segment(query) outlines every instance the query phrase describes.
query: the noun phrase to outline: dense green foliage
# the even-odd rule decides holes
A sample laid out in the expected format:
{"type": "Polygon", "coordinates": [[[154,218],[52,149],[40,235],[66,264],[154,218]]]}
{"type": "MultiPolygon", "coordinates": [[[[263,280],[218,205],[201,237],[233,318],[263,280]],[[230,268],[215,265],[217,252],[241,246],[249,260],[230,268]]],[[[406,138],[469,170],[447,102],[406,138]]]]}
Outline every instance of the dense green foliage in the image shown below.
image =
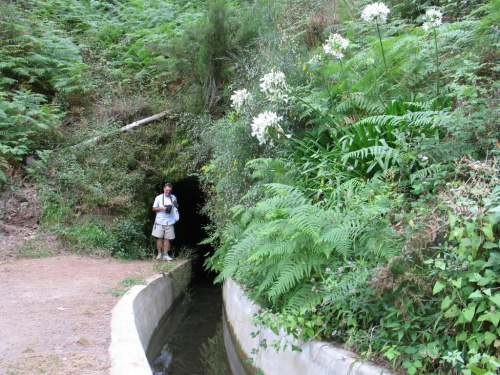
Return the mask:
{"type": "MultiPolygon", "coordinates": [[[[6,186],[25,176],[39,185],[44,201],[41,223],[64,238],[75,250],[108,251],[120,257],[143,257],[146,251],[151,199],[159,183],[196,174],[207,197],[203,212],[210,218],[209,239],[216,251],[205,263],[219,274],[218,281],[235,277],[264,308],[255,319],[277,331],[281,327],[296,337],[336,341],[368,358],[384,359],[396,369],[409,373],[498,374],[500,342],[500,185],[498,84],[499,0],[458,2],[391,1],[387,22],[367,22],[360,15],[367,2],[298,1],[48,0],[4,2],[0,5],[0,178],[6,186]],[[120,126],[167,109],[170,114],[156,124],[134,130],[134,135],[115,132],[120,126]],[[429,8],[441,10],[444,22],[422,27],[429,8]],[[106,137],[93,146],[70,147],[99,134],[106,137]],[[324,47],[333,33],[349,41],[324,47]],[[21,170],[23,157],[34,154],[35,162],[21,170]]],[[[274,342],[276,348],[287,348],[287,342],[274,342]]]]}
{"type": "MultiPolygon", "coordinates": [[[[237,89],[245,88],[252,98],[233,102],[235,110],[213,128],[219,141],[212,149],[214,156],[204,170],[205,181],[215,181],[216,197],[210,202],[231,202],[232,219],[226,220],[216,212],[221,205],[210,206],[213,220],[225,222],[213,227],[220,232],[218,249],[207,265],[220,272],[219,281],[231,276],[246,286],[250,295],[266,307],[256,320],[278,331],[280,326],[296,337],[335,340],[368,356],[384,357],[397,367],[410,373],[438,373],[493,374],[498,371],[499,325],[499,210],[498,109],[494,93],[498,90],[495,46],[499,37],[489,27],[496,4],[477,5],[474,14],[461,18],[449,15],[445,24],[425,32],[414,19],[405,23],[395,15],[389,23],[377,26],[351,18],[334,29],[351,40],[342,60],[319,52],[319,47],[305,54],[298,39],[278,40],[272,60],[261,62],[259,75],[249,66],[237,89]],[[236,140],[227,143],[225,132],[243,128],[260,138],[261,148],[250,158],[234,149],[236,140]],[[266,74],[274,70],[285,72],[286,81],[274,85],[282,98],[265,91],[266,74]],[[265,111],[274,111],[280,118],[279,125],[270,125],[259,135],[258,118],[265,111]],[[223,173],[233,167],[233,172],[225,178],[223,173]]],[[[256,143],[240,136],[242,152],[256,143]]],[[[288,346],[286,342],[274,342],[277,348],[288,346]]]]}
{"type": "Polygon", "coordinates": [[[0,33],[2,61],[0,68],[0,180],[12,188],[28,172],[28,177],[39,184],[44,202],[41,222],[61,235],[75,250],[91,252],[105,250],[122,257],[142,257],[150,242],[148,238],[151,201],[162,181],[183,178],[190,172],[184,168],[189,155],[184,151],[193,137],[190,131],[198,114],[203,111],[204,82],[210,61],[193,53],[207,42],[205,8],[202,2],[159,1],[146,3],[142,2],[98,1],[54,0],[41,2],[23,1],[2,2],[0,33]],[[165,110],[171,112],[157,124],[134,131],[134,136],[118,133],[117,129],[127,124],[165,110]],[[99,143],[86,146],[71,147],[94,136],[105,136],[99,143]],[[24,160],[35,159],[23,170],[24,160]]]}

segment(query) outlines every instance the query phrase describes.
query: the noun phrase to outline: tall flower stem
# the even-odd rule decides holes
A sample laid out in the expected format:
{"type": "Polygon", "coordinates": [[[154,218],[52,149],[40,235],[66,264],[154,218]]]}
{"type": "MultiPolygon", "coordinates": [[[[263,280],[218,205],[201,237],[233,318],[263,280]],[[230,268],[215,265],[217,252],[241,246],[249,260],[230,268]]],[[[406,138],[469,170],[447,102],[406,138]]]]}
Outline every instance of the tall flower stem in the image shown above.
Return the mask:
{"type": "Polygon", "coordinates": [[[348,89],[347,78],[344,71],[342,60],[340,58],[339,63],[340,61],[341,73],[341,77],[339,78],[343,79],[343,83],[346,91],[350,91],[348,89]]]}
{"type": "Polygon", "coordinates": [[[379,26],[378,21],[376,21],[377,31],[378,32],[379,40],[381,48],[383,59],[386,72],[387,74],[388,72],[387,65],[385,55],[383,46],[382,41],[381,34],[379,26]]]}
{"type": "Polygon", "coordinates": [[[435,52],[436,56],[435,61],[436,59],[436,70],[437,74],[436,85],[437,94],[439,97],[440,91],[440,78],[439,59],[438,49],[437,38],[437,34],[436,29],[437,28],[433,27],[434,40],[435,48],[435,52]]]}

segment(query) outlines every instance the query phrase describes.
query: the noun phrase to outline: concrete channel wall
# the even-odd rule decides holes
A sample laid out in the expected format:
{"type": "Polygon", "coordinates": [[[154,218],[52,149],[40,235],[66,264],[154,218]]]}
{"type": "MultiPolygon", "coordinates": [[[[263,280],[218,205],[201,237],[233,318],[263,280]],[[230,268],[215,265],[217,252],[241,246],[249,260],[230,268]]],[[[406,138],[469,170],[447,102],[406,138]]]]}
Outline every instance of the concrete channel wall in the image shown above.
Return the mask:
{"type": "Polygon", "coordinates": [[[377,375],[382,374],[387,375],[393,373],[388,370],[370,363],[364,363],[353,353],[333,346],[325,342],[315,341],[302,342],[285,335],[277,336],[271,330],[261,327],[255,327],[252,323],[252,317],[261,307],[243,295],[243,289],[232,280],[227,280],[224,285],[223,291],[226,325],[224,329],[224,339],[233,375],[255,375],[257,367],[266,375],[345,375],[349,374],[358,375],[377,375]],[[302,352],[287,350],[278,352],[273,348],[264,349],[259,347],[260,342],[266,338],[267,344],[284,337],[288,343],[300,347],[302,352]],[[249,366],[245,361],[249,358],[253,358],[253,366],[249,366]],[[259,350],[257,355],[250,354],[254,348],[259,350]],[[251,333],[261,332],[256,336],[251,333]]]}
{"type": "Polygon", "coordinates": [[[175,303],[189,283],[191,276],[191,265],[189,261],[184,261],[169,272],[155,275],[147,280],[147,285],[138,285],[131,288],[119,301],[112,311],[111,328],[111,343],[109,349],[111,364],[110,375],[151,375],[152,372],[146,354],[149,343],[162,318],[175,303]]]}
{"type": "MultiPolygon", "coordinates": [[[[254,375],[259,368],[264,375],[380,375],[393,375],[390,371],[374,364],[361,362],[354,353],[332,346],[327,343],[318,341],[301,342],[285,335],[278,336],[266,328],[256,327],[252,324],[252,317],[261,307],[243,295],[243,289],[232,280],[227,280],[223,287],[224,317],[224,340],[233,375],[254,375]],[[289,350],[277,352],[274,348],[262,349],[259,344],[265,338],[268,343],[284,338],[291,345],[300,346],[302,352],[289,350]],[[257,354],[252,354],[252,349],[260,348],[257,354]],[[253,358],[253,365],[247,362],[248,358],[253,358]],[[251,334],[259,331],[258,335],[251,334]]],[[[190,281],[191,273],[191,263],[187,261],[178,265],[170,272],[156,275],[147,280],[147,285],[134,286],[122,297],[112,311],[111,328],[111,343],[109,349],[111,364],[110,375],[151,375],[151,370],[146,354],[148,347],[162,318],[169,315],[169,310],[174,308],[178,299],[190,281]]]]}

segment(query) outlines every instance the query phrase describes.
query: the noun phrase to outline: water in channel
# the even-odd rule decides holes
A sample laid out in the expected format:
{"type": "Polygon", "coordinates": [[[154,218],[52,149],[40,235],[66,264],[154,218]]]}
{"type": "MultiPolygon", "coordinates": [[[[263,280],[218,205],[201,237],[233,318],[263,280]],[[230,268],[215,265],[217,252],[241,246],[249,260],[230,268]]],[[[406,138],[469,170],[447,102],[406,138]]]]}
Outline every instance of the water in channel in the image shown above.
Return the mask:
{"type": "Polygon", "coordinates": [[[224,348],[221,331],[222,313],[222,295],[220,286],[205,282],[196,284],[189,290],[183,300],[179,301],[175,307],[168,312],[168,317],[162,320],[154,338],[158,342],[150,346],[161,348],[157,353],[149,353],[148,357],[151,362],[153,375],[231,375],[224,348]]]}

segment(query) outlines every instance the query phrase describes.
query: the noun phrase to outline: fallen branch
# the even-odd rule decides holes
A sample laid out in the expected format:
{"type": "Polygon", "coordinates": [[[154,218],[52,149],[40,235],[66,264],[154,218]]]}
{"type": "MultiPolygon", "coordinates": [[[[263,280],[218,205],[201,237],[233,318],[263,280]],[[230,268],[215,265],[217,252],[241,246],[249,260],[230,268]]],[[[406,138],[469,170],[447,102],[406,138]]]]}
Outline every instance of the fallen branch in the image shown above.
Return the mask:
{"type": "Polygon", "coordinates": [[[136,127],[140,125],[146,124],[154,121],[160,118],[165,116],[170,111],[165,111],[160,113],[146,118],[141,120],[136,121],[123,127],[105,134],[90,139],[70,147],[77,147],[87,145],[96,142],[101,139],[112,134],[120,132],[127,131],[136,127]]]}

